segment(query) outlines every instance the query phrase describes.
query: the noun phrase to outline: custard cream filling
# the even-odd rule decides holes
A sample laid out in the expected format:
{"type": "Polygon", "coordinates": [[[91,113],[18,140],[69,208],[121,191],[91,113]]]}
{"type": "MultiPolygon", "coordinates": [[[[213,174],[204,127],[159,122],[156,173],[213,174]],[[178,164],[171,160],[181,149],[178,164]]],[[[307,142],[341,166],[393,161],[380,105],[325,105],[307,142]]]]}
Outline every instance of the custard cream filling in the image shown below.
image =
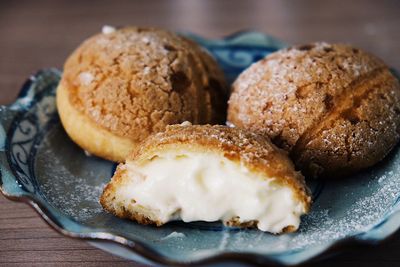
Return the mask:
{"type": "Polygon", "coordinates": [[[300,216],[305,213],[305,208],[303,203],[296,199],[291,188],[278,184],[275,178],[249,171],[245,166],[212,152],[198,153],[185,151],[181,153],[162,153],[138,165],[133,160],[126,163],[128,179],[124,181],[124,186],[119,188],[117,194],[121,200],[128,201],[130,205],[136,205],[136,210],[140,209],[147,216],[163,223],[173,220],[181,219],[185,222],[200,221],[206,221],[210,222],[221,220],[226,222],[233,218],[238,217],[240,222],[258,221],[257,226],[260,230],[279,234],[286,226],[292,226],[297,229],[300,222],[300,216]]]}

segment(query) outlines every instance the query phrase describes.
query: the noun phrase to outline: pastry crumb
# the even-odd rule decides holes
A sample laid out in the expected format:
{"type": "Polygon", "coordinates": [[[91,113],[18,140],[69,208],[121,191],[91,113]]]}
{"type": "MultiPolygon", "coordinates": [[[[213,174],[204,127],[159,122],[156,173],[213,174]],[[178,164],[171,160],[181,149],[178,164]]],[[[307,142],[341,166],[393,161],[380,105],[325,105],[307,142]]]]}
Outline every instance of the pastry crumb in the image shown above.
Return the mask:
{"type": "Polygon", "coordinates": [[[112,26],[108,25],[104,25],[102,28],[102,33],[105,34],[109,34],[115,32],[116,28],[112,26]]]}

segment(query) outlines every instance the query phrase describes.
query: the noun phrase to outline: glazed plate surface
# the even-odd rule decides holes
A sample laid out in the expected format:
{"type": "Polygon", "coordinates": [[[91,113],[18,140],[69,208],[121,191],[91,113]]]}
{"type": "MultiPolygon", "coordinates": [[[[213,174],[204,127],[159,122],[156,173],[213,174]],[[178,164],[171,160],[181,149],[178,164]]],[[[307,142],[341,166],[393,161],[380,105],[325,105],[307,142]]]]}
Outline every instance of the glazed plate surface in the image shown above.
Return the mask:
{"type": "MultiPolygon", "coordinates": [[[[307,180],[313,192],[314,203],[311,214],[303,217],[299,232],[276,236],[256,230],[227,228],[220,223],[209,223],[199,222],[191,223],[173,222],[159,228],[141,225],[117,218],[103,211],[98,201],[104,185],[110,180],[116,165],[111,162],[88,156],[68,138],[59,121],[55,104],[55,92],[61,73],[55,69],[41,70],[25,83],[15,104],[1,107],[0,144],[0,183],[2,193],[10,199],[24,201],[33,206],[46,221],[57,230],[68,236],[87,239],[94,245],[115,254],[144,263],[177,264],[222,262],[227,260],[262,264],[272,262],[290,266],[309,260],[333,247],[359,242],[376,243],[394,233],[400,226],[400,153],[398,146],[383,162],[346,180],[326,182],[307,180]]],[[[270,53],[282,47],[282,43],[268,36],[254,32],[244,32],[219,40],[209,40],[190,34],[186,34],[210,51],[219,62],[230,82],[246,67],[270,53]]]]}

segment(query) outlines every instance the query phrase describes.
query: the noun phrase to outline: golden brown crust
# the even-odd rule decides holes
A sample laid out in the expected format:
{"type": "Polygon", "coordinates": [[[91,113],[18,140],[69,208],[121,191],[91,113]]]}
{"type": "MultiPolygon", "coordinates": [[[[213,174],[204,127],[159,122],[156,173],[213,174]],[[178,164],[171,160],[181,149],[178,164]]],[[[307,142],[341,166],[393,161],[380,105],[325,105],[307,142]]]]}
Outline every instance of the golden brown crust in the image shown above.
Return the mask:
{"type": "Polygon", "coordinates": [[[383,158],[399,140],[400,112],[400,85],[385,64],[377,58],[356,48],[340,44],[315,43],[310,45],[293,47],[272,54],[252,66],[238,77],[233,86],[233,92],[229,101],[228,120],[236,126],[250,129],[270,137],[274,143],[288,151],[298,167],[307,175],[324,177],[345,175],[372,165],[383,158]]]}
{"type": "Polygon", "coordinates": [[[197,124],[222,122],[225,120],[227,96],[228,90],[221,71],[211,56],[196,44],[171,32],[150,28],[143,28],[127,27],[108,34],[99,34],[90,38],[74,51],[65,64],[61,85],[68,90],[70,102],[77,110],[86,116],[96,124],[117,136],[130,138],[133,142],[138,142],[154,132],[164,130],[166,125],[180,123],[187,120],[197,124]]]}

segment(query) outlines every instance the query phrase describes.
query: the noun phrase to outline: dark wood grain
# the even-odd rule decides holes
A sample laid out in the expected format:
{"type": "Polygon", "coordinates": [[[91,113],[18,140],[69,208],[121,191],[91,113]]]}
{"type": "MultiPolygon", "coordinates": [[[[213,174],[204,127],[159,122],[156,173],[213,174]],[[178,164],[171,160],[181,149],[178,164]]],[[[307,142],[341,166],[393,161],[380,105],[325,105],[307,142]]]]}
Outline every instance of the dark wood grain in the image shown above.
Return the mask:
{"type": "MultiPolygon", "coordinates": [[[[85,38],[99,31],[103,24],[118,25],[148,25],[161,27],[176,31],[191,31],[207,37],[220,37],[242,29],[254,29],[271,34],[289,43],[301,43],[320,40],[351,43],[375,53],[392,66],[400,70],[400,1],[377,1],[373,0],[359,1],[231,1],[197,1],[191,0],[169,1],[22,1],[0,0],[0,104],[10,103],[16,96],[23,81],[36,70],[46,67],[61,67],[68,54],[85,38]]],[[[0,266],[131,266],[132,263],[94,248],[84,242],[63,237],[47,226],[36,214],[33,210],[24,204],[12,202],[0,195],[0,266]]],[[[380,246],[358,248],[318,262],[318,266],[400,266],[400,233],[393,238],[380,246]]]]}

